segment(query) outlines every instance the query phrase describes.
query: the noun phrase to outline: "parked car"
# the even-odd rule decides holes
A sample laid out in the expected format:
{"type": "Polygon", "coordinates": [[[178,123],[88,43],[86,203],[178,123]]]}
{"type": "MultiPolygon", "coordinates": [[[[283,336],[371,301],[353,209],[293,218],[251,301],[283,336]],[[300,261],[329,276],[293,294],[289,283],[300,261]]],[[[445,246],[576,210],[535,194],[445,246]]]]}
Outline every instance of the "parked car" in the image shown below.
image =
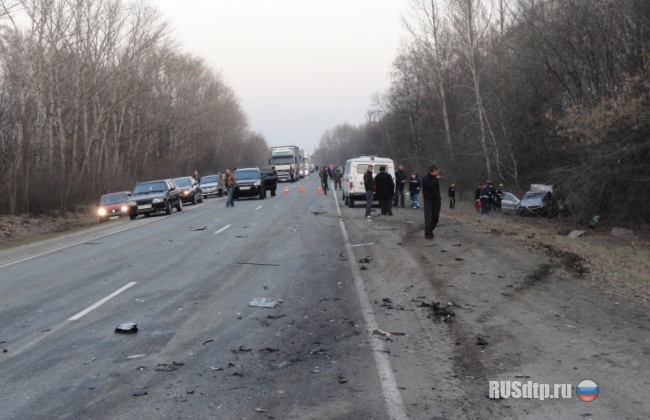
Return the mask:
{"type": "Polygon", "coordinates": [[[272,194],[275,195],[279,179],[277,174],[272,171],[274,170],[270,169],[262,169],[260,170],[264,187],[266,191],[271,191],[272,194]]]}
{"type": "Polygon", "coordinates": [[[131,192],[127,191],[120,192],[116,192],[102,195],[100,201],[97,212],[98,218],[100,223],[108,220],[112,217],[116,217],[126,216],[128,213],[128,203],[131,197],[131,192]]]}
{"type": "Polygon", "coordinates": [[[504,194],[501,202],[501,206],[502,211],[507,212],[516,212],[519,205],[520,201],[515,195],[509,192],[504,192],[504,194]]]}
{"type": "Polygon", "coordinates": [[[172,207],[175,207],[178,212],[182,211],[182,203],[180,189],[171,179],[160,180],[144,182],[136,184],[131,194],[131,199],[128,204],[128,213],[131,220],[134,220],[138,215],[143,214],[147,217],[154,213],[160,212],[164,212],[168,215],[172,213],[172,207]]]}
{"type": "Polygon", "coordinates": [[[183,203],[190,203],[195,205],[203,202],[203,197],[201,188],[199,183],[197,179],[191,176],[184,177],[178,177],[171,180],[180,188],[181,195],[181,199],[183,203]]]}
{"type": "Polygon", "coordinates": [[[342,186],[342,197],[345,203],[352,209],[355,201],[366,201],[366,196],[363,178],[369,165],[374,165],[373,178],[379,171],[379,167],[386,166],[386,172],[392,175],[394,181],[395,167],[392,159],[373,156],[364,156],[347,160],[343,171],[342,186]]]}
{"type": "Polygon", "coordinates": [[[204,198],[208,198],[211,196],[218,196],[220,197],[224,195],[224,188],[222,180],[220,175],[208,175],[201,177],[200,186],[204,198]]]}
{"type": "Polygon", "coordinates": [[[243,197],[259,197],[259,199],[265,199],[266,191],[261,171],[257,168],[243,168],[241,169],[237,169],[234,173],[236,179],[236,183],[233,195],[234,200],[243,197]]]}

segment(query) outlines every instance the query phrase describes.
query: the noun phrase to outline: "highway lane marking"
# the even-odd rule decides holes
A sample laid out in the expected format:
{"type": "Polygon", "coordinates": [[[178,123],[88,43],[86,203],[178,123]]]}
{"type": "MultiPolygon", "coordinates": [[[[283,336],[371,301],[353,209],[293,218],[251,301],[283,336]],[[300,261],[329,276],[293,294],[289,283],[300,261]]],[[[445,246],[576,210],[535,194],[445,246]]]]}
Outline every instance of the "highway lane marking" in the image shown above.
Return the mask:
{"type": "MultiPolygon", "coordinates": [[[[136,227],[151,223],[156,221],[156,219],[151,219],[153,220],[146,221],[136,225],[136,226],[131,225],[123,229],[117,230],[117,231],[83,240],[72,244],[57,248],[37,254],[17,260],[7,263],[0,265],[0,268],[4,268],[18,263],[26,261],[46,255],[52,253],[69,248],[85,243],[113,235],[124,231],[136,227]]],[[[163,216],[164,218],[169,216],[163,216]]],[[[157,218],[159,220],[163,218],[157,218]]]]}
{"type": "Polygon", "coordinates": [[[374,242],[370,242],[372,243],[355,244],[350,246],[353,248],[360,247],[364,247],[374,245],[374,242]]]}
{"type": "Polygon", "coordinates": [[[217,234],[222,232],[229,228],[232,225],[228,224],[230,225],[227,225],[221,229],[215,232],[214,234],[217,234]]]}
{"type": "Polygon", "coordinates": [[[379,372],[379,377],[387,407],[389,418],[397,420],[406,420],[407,416],[405,410],[404,405],[388,356],[385,352],[384,342],[373,335],[372,331],[378,329],[378,324],[366,290],[364,282],[360,274],[360,270],[351,245],[343,219],[336,194],[334,194],[336,206],[339,217],[339,221],[347,253],[359,300],[362,307],[362,312],[369,336],[374,358],[379,372]]]}
{"type": "Polygon", "coordinates": [[[256,211],[262,208],[264,206],[261,205],[257,207],[254,211],[256,211]]]}
{"type": "Polygon", "coordinates": [[[112,298],[136,284],[138,282],[131,282],[126,285],[104,298],[92,305],[70,318],[67,320],[72,321],[77,320],[91,311],[95,309],[112,298]]]}

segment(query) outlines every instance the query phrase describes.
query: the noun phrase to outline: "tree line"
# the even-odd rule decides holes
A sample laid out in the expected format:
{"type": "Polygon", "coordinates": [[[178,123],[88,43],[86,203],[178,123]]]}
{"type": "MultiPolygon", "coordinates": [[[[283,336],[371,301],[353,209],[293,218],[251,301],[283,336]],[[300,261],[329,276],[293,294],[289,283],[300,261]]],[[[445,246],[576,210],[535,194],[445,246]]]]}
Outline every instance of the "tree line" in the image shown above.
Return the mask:
{"type": "Polygon", "coordinates": [[[407,38],[393,62],[390,89],[374,97],[365,123],[358,126],[343,124],[324,132],[315,155],[318,162],[342,162],[354,155],[369,154],[388,156],[420,172],[433,162],[442,166],[447,182],[456,181],[459,189],[469,195],[480,182],[490,179],[495,183],[504,183],[509,190],[521,194],[533,183],[552,184],[559,195],[567,199],[578,218],[604,213],[612,219],[649,222],[650,218],[650,92],[650,2],[643,0],[411,0],[403,21],[407,38]]]}
{"type": "Polygon", "coordinates": [[[259,164],[268,158],[268,146],[263,136],[250,130],[246,116],[233,89],[202,59],[182,51],[173,38],[168,24],[151,4],[143,1],[99,0],[0,0],[0,189],[0,213],[42,212],[55,210],[62,213],[96,201],[102,193],[118,190],[130,190],[137,181],[188,175],[196,169],[202,173],[215,172],[229,166],[246,166],[259,164]]]}

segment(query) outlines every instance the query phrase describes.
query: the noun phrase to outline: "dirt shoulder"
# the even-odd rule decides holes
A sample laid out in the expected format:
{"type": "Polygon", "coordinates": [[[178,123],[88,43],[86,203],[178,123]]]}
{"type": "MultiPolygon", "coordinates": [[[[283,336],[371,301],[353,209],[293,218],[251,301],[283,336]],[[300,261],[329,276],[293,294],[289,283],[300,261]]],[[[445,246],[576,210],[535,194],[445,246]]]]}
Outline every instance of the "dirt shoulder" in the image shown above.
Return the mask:
{"type": "Polygon", "coordinates": [[[88,213],[69,214],[62,217],[57,217],[45,215],[41,216],[19,215],[15,216],[7,215],[0,216],[0,249],[10,247],[44,239],[68,231],[93,225],[98,223],[97,219],[88,213]]]}
{"type": "Polygon", "coordinates": [[[363,219],[363,210],[347,209],[342,213],[354,244],[373,244],[360,248],[360,260],[370,257],[362,273],[382,331],[405,333],[386,337],[398,383],[411,418],[565,418],[570,417],[643,418],[650,410],[643,391],[648,385],[642,373],[650,362],[650,319],[648,307],[648,245],[640,238],[613,239],[597,229],[578,238],[567,238],[565,232],[574,228],[554,221],[497,215],[482,218],[470,209],[444,210],[434,241],[424,241],[422,210],[395,209],[393,217],[376,217],[369,222],[363,219]],[[572,398],[541,401],[532,399],[487,399],[489,381],[508,381],[572,385],[572,398]],[[574,393],[579,382],[589,379],[600,385],[601,396],[592,403],[581,402],[574,393]],[[455,315],[435,314],[430,305],[434,302],[455,315]]]}

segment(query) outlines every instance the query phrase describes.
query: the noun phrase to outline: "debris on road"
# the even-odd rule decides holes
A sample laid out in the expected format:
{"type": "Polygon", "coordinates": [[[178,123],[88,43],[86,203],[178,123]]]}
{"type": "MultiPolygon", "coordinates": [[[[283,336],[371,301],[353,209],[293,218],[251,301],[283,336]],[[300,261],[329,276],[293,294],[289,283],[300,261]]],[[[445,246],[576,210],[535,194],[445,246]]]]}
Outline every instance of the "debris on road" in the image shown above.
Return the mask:
{"type": "Polygon", "coordinates": [[[456,257],[455,260],[458,261],[464,261],[464,258],[456,257]]]}
{"type": "Polygon", "coordinates": [[[279,314],[277,315],[267,315],[267,318],[272,319],[277,319],[287,316],[284,314],[279,314]]]}
{"type": "Polygon", "coordinates": [[[368,257],[363,258],[359,260],[359,263],[370,263],[372,260],[372,258],[368,256],[368,257]]]}
{"type": "Polygon", "coordinates": [[[232,353],[243,352],[248,352],[252,351],[252,348],[248,348],[243,345],[241,345],[235,350],[231,350],[232,353]]]}
{"type": "Polygon", "coordinates": [[[338,378],[338,382],[341,384],[347,383],[349,381],[342,376],[343,375],[338,375],[337,378],[338,378]]]}
{"type": "Polygon", "coordinates": [[[147,395],[148,393],[147,389],[145,388],[140,388],[135,391],[134,390],[133,396],[137,397],[147,395]]]}
{"type": "Polygon", "coordinates": [[[455,317],[455,313],[453,311],[441,306],[439,302],[433,302],[430,304],[423,301],[419,307],[428,307],[432,309],[432,313],[428,318],[434,318],[434,320],[447,322],[451,321],[451,317],[455,317]]]}
{"type": "Polygon", "coordinates": [[[210,339],[202,343],[202,345],[205,345],[209,343],[215,341],[212,339],[210,339]]]}
{"type": "Polygon", "coordinates": [[[281,300],[272,299],[268,298],[255,298],[248,303],[248,306],[254,307],[271,308],[275,308],[280,302],[281,304],[281,300]]]}
{"type": "Polygon", "coordinates": [[[479,345],[484,346],[489,344],[489,336],[487,335],[478,334],[477,337],[477,345],[479,345]]]}
{"type": "Polygon", "coordinates": [[[126,334],[132,334],[137,333],[138,329],[137,324],[133,322],[127,322],[129,323],[124,323],[119,325],[115,328],[115,332],[117,333],[126,334]]]}
{"type": "Polygon", "coordinates": [[[361,265],[360,270],[368,270],[368,268],[364,266],[362,266],[361,265]]]}
{"type": "Polygon", "coordinates": [[[259,408],[255,408],[252,410],[259,412],[267,412],[267,410],[259,408]]]}
{"type": "Polygon", "coordinates": [[[314,215],[318,215],[323,214],[328,212],[326,211],[321,211],[323,212],[315,211],[310,212],[314,215]]]}
{"type": "Polygon", "coordinates": [[[276,348],[266,347],[260,350],[261,351],[274,352],[278,352],[279,350],[279,348],[276,348]]]}
{"type": "Polygon", "coordinates": [[[97,360],[94,356],[93,358],[83,363],[85,365],[90,363],[96,360],[97,360]]]}
{"type": "Polygon", "coordinates": [[[236,235],[237,238],[246,238],[249,236],[245,235],[236,235]]]}
{"type": "Polygon", "coordinates": [[[193,231],[199,231],[206,230],[207,226],[203,226],[205,227],[195,228],[191,227],[190,230],[193,231]]]}

